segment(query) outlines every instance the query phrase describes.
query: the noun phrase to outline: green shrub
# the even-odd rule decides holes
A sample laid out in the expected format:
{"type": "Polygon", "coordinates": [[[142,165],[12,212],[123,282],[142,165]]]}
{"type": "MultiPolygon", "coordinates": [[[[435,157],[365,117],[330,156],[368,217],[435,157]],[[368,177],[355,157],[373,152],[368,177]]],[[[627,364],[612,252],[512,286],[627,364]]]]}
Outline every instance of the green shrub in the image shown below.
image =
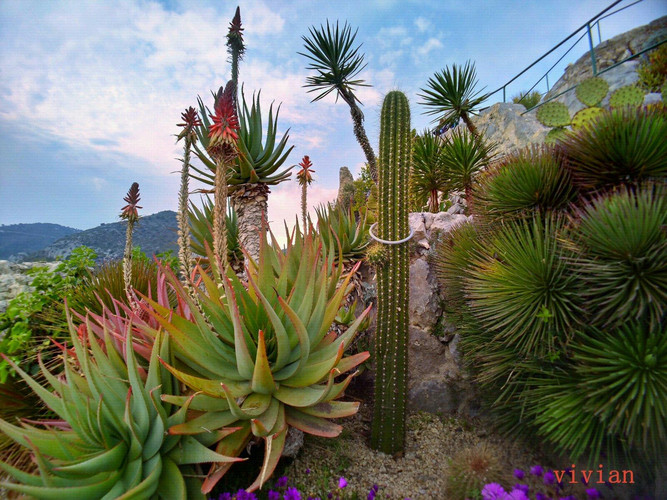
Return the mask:
{"type": "Polygon", "coordinates": [[[661,88],[667,80],[667,44],[663,44],[649,53],[647,60],[643,61],[637,69],[637,73],[639,77],[638,85],[644,90],[650,92],[660,92],[661,88]]]}
{"type": "Polygon", "coordinates": [[[512,101],[516,104],[522,104],[528,111],[534,107],[541,101],[542,95],[537,91],[533,91],[529,93],[527,92],[521,92],[512,98],[512,101]]]}

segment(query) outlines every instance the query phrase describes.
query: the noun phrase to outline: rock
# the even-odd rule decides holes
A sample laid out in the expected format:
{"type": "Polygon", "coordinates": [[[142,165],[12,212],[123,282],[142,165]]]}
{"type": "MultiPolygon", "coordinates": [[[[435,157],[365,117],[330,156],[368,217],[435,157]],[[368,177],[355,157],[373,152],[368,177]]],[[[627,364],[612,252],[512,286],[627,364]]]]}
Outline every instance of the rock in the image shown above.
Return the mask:
{"type": "Polygon", "coordinates": [[[354,179],[350,171],[347,167],[341,167],[339,173],[339,186],[336,203],[342,206],[349,206],[349,192],[349,188],[346,189],[346,186],[352,186],[354,179]]]}
{"type": "Polygon", "coordinates": [[[432,331],[439,317],[442,313],[441,301],[438,291],[437,283],[434,276],[430,276],[431,272],[429,264],[424,259],[420,258],[415,260],[410,266],[410,291],[409,312],[410,324],[426,331],[432,331]]]}
{"type": "Polygon", "coordinates": [[[498,103],[480,112],[479,116],[472,119],[475,126],[483,133],[486,140],[497,145],[495,151],[498,158],[533,144],[539,144],[543,143],[549,129],[538,122],[533,113],[522,115],[525,111],[525,107],[521,104],[507,103],[498,103]]]}
{"type": "Polygon", "coordinates": [[[292,458],[296,457],[298,453],[303,446],[304,442],[304,433],[300,430],[290,426],[288,430],[282,455],[288,457],[292,458]]]}
{"type": "Polygon", "coordinates": [[[29,262],[17,263],[0,259],[0,313],[5,311],[10,301],[20,293],[32,290],[31,284],[34,277],[26,273],[27,271],[35,267],[46,267],[50,270],[56,269],[60,262],[29,262]]]}
{"type": "Polygon", "coordinates": [[[459,225],[467,221],[468,217],[461,214],[451,214],[447,212],[441,212],[436,214],[430,228],[429,234],[428,236],[430,241],[432,241],[439,236],[450,231],[459,225]]]}
{"type": "Polygon", "coordinates": [[[646,94],[644,100],[643,105],[646,106],[654,104],[657,104],[662,102],[662,97],[660,93],[648,93],[650,94],[646,94]]]}

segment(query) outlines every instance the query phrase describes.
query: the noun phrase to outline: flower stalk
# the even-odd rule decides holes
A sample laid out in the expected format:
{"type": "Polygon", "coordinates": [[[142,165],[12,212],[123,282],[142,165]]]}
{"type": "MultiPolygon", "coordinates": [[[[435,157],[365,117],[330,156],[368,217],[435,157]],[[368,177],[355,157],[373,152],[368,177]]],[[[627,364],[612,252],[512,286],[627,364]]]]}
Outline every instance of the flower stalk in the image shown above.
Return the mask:
{"type": "Polygon", "coordinates": [[[126,233],[126,243],[124,251],[123,264],[123,272],[125,291],[129,306],[135,307],[135,301],[133,295],[131,283],[132,281],[132,239],[134,227],[139,218],[138,213],[138,209],[143,207],[137,205],[140,200],[139,187],[138,183],[134,182],[131,186],[124,200],[128,204],[122,208],[120,218],[128,222],[126,233]]]}

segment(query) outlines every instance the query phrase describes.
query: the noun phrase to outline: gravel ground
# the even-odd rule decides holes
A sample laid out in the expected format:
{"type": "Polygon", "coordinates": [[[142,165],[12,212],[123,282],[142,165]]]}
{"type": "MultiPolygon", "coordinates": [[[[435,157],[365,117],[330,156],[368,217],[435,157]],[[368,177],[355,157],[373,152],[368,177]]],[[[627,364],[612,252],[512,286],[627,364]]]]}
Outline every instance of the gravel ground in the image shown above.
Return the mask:
{"type": "Polygon", "coordinates": [[[425,499],[445,499],[448,462],[458,451],[485,441],[499,451],[501,463],[507,464],[509,481],[514,467],[528,468],[540,461],[524,447],[489,434],[481,426],[481,422],[471,422],[455,419],[442,420],[434,415],[426,413],[409,414],[405,456],[397,458],[372,450],[368,446],[370,431],[370,418],[366,410],[341,422],[345,429],[338,439],[329,439],[307,436],[305,445],[297,458],[284,472],[290,479],[290,484],[295,484],[307,495],[321,495],[334,487],[341,475],[349,481],[345,491],[347,499],[353,492],[365,500],[372,485],[376,484],[380,487],[377,498],[418,500],[425,499]]]}

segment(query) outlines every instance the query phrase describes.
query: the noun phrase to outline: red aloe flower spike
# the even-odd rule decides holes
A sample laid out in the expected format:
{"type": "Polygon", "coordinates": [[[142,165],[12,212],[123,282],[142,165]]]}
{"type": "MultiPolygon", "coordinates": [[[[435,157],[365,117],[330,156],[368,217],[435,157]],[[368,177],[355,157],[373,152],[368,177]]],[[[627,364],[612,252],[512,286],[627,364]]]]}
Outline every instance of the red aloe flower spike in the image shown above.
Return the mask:
{"type": "Polygon", "coordinates": [[[298,165],[302,167],[297,173],[296,175],[300,185],[311,184],[313,180],[312,173],[316,172],[312,168],[313,164],[310,160],[308,155],[305,155],[302,160],[298,165]]]}
{"type": "Polygon", "coordinates": [[[198,115],[198,112],[191,106],[184,111],[181,115],[182,123],[177,124],[178,127],[183,127],[183,129],[177,138],[177,143],[181,139],[189,135],[196,137],[193,133],[195,127],[201,127],[202,123],[198,115]]]}
{"type": "Polygon", "coordinates": [[[138,183],[134,182],[128,192],[124,200],[128,204],[122,208],[121,216],[120,214],[121,219],[127,220],[132,222],[136,222],[139,218],[138,213],[138,209],[143,208],[137,204],[140,200],[139,189],[138,183]]]}
{"type": "Polygon", "coordinates": [[[224,89],[221,86],[215,98],[215,114],[209,117],[214,121],[209,130],[209,139],[210,137],[209,152],[214,156],[218,156],[227,157],[236,155],[236,142],[238,138],[239,123],[233,103],[233,82],[229,81],[224,89]]]}

